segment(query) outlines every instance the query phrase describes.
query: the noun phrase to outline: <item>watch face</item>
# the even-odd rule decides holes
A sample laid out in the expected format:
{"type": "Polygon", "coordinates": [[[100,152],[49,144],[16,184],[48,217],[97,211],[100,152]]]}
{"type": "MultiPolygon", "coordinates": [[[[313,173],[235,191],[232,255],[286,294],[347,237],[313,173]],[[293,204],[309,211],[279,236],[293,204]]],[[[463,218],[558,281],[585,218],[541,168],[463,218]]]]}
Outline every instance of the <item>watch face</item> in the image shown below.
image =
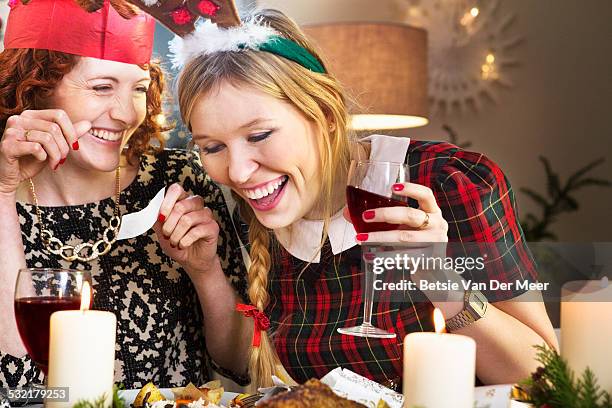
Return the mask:
{"type": "Polygon", "coordinates": [[[482,294],[477,292],[473,292],[472,294],[471,292],[469,299],[469,303],[471,307],[476,313],[482,317],[484,314],[486,310],[487,304],[486,298],[482,294]]]}

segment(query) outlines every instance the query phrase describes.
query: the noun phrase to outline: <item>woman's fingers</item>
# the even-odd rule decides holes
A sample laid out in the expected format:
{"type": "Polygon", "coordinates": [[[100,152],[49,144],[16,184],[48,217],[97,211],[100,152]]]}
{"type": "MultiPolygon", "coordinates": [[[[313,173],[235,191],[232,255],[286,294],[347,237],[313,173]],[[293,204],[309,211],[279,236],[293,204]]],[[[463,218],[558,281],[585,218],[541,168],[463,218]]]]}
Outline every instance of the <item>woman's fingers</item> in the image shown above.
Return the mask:
{"type": "MultiPolygon", "coordinates": [[[[174,229],[167,235],[170,239],[171,244],[176,245],[193,226],[204,223],[213,221],[210,210],[202,207],[204,205],[198,205],[187,210],[181,215],[179,217],[174,229]]],[[[172,218],[175,214],[174,210],[171,216],[172,218]]],[[[182,202],[177,204],[181,204],[182,202]]]]}
{"type": "Polygon", "coordinates": [[[46,153],[51,169],[56,170],[64,157],[62,154],[54,136],[46,132],[35,130],[26,130],[24,133],[24,141],[28,143],[37,143],[43,148],[46,153]]]}
{"type": "Polygon", "coordinates": [[[69,146],[60,126],[56,123],[36,118],[23,117],[20,121],[20,126],[26,132],[39,131],[47,133],[53,137],[57,145],[59,150],[64,158],[69,154],[69,146]]]}
{"type": "Polygon", "coordinates": [[[429,213],[435,213],[441,211],[436,201],[432,190],[425,186],[413,183],[397,183],[392,186],[393,192],[396,195],[408,197],[417,200],[420,209],[429,213]]]}
{"type": "Polygon", "coordinates": [[[6,156],[10,158],[17,159],[30,155],[35,157],[39,161],[44,162],[48,157],[46,152],[44,148],[38,143],[31,142],[27,142],[23,141],[19,143],[11,143],[11,141],[3,141],[2,151],[4,152],[6,156]]]}
{"type": "Polygon", "coordinates": [[[189,196],[176,202],[162,225],[162,232],[165,238],[169,239],[174,246],[193,225],[205,221],[201,216],[206,215],[208,219],[212,219],[212,214],[209,209],[204,209],[204,200],[199,196],[189,196]]]}
{"type": "Polygon", "coordinates": [[[184,190],[180,184],[174,183],[168,187],[161,206],[158,219],[160,222],[165,223],[169,216],[176,202],[189,196],[184,190]]]}
{"type": "Polygon", "coordinates": [[[198,224],[189,230],[179,241],[178,246],[180,249],[184,249],[188,248],[198,241],[203,240],[211,242],[216,242],[218,237],[219,229],[218,225],[211,217],[210,220],[198,224]]]}
{"type": "Polygon", "coordinates": [[[384,222],[392,224],[397,224],[417,229],[418,228],[435,228],[440,221],[440,217],[435,217],[426,213],[422,210],[409,207],[401,207],[388,207],[380,208],[364,211],[362,217],[365,222],[384,222]]]}
{"type": "Polygon", "coordinates": [[[391,244],[396,243],[413,243],[418,245],[422,243],[441,242],[447,242],[448,239],[446,235],[442,235],[433,230],[393,230],[391,231],[381,231],[366,233],[360,233],[356,235],[356,240],[360,243],[387,243],[391,244]]]}
{"type": "Polygon", "coordinates": [[[67,142],[74,150],[78,150],[78,139],[84,134],[91,129],[91,123],[87,121],[83,121],[73,124],[65,111],[58,109],[49,109],[45,110],[26,110],[20,115],[25,118],[38,119],[54,123],[59,127],[67,142]]]}

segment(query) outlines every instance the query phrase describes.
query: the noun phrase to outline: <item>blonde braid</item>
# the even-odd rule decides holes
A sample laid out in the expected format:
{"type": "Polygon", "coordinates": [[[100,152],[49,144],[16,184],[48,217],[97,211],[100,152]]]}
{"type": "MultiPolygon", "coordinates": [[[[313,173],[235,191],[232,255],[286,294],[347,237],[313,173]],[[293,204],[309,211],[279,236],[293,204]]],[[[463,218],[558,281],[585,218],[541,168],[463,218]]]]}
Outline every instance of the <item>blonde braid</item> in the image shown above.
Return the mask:
{"type": "MultiPolygon", "coordinates": [[[[242,199],[238,198],[237,200],[241,215],[249,223],[250,263],[248,274],[248,294],[250,302],[261,311],[265,311],[269,302],[268,283],[268,275],[271,267],[270,242],[270,233],[255,217],[250,206],[242,199]]],[[[261,331],[260,347],[252,347],[249,359],[249,374],[252,379],[252,388],[272,386],[272,375],[276,375],[291,385],[296,384],[283,369],[267,331],[261,331]]]]}

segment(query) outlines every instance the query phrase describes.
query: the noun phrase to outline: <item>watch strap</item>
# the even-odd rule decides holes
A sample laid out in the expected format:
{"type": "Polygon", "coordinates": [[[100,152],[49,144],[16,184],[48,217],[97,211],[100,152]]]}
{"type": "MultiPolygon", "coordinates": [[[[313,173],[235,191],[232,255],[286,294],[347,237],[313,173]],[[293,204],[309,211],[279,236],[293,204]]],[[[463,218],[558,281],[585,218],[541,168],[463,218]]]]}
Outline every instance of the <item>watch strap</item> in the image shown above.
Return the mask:
{"type": "Polygon", "coordinates": [[[464,309],[445,322],[446,326],[449,331],[455,331],[471,324],[483,317],[486,312],[488,302],[485,296],[481,292],[469,290],[464,293],[464,309]],[[478,302],[476,306],[476,300],[472,298],[477,298],[478,302]]]}

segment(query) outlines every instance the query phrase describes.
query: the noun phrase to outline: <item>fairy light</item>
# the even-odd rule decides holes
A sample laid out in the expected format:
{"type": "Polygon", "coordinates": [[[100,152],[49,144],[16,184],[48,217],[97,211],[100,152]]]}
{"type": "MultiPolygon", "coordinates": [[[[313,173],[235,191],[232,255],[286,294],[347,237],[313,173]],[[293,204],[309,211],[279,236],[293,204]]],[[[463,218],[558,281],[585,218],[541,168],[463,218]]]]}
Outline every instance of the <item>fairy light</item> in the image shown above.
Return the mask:
{"type": "Polygon", "coordinates": [[[161,127],[165,127],[167,123],[167,122],[166,118],[164,114],[158,114],[153,117],[154,122],[159,126],[161,127]]]}
{"type": "Polygon", "coordinates": [[[499,77],[499,73],[496,66],[495,61],[495,56],[491,51],[485,56],[485,63],[481,67],[481,75],[482,79],[487,80],[497,80],[499,77]]]}
{"type": "Polygon", "coordinates": [[[465,27],[468,28],[474,23],[474,21],[478,16],[480,12],[479,8],[475,7],[473,7],[465,13],[461,18],[460,20],[460,24],[465,27]]]}

